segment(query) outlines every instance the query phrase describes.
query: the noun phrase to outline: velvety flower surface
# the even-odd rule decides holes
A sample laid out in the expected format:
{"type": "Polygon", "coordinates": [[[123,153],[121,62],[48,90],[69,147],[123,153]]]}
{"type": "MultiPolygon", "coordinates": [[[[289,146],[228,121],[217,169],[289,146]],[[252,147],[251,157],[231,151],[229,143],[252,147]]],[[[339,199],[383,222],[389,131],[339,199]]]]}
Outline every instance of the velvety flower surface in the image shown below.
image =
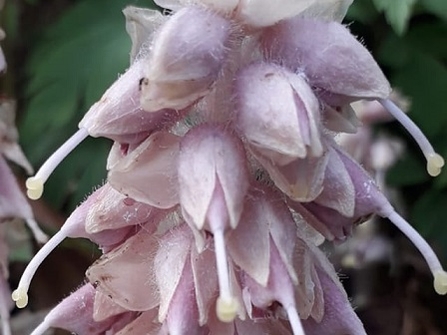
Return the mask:
{"type": "Polygon", "coordinates": [[[26,305],[28,288],[33,274],[48,253],[65,237],[85,237],[99,245],[104,254],[87,270],[88,283],[56,306],[33,335],[42,334],[48,327],[59,327],[82,334],[236,335],[281,334],[364,335],[365,331],[348,300],[335,270],[318,246],[325,240],[341,242],[349,238],[355,226],[375,214],[389,219],[413,241],[425,258],[433,274],[435,290],[440,294],[447,294],[447,275],[431,248],[395,210],[365,169],[335,141],[335,136],[342,131],[354,133],[360,125],[350,103],[363,99],[376,99],[410,130],[426,156],[430,175],[437,175],[444,162],[420,131],[389,99],[391,87],[369,51],[340,23],[351,1],[335,0],[268,1],[260,0],[160,0],[156,3],[173,11],[167,17],[146,9],[129,7],[125,11],[128,31],[133,42],[130,68],[106,92],[80,122],[80,130],[59,149],[28,182],[30,196],[37,199],[43,191],[43,184],[60,161],[86,136],[105,136],[115,141],[107,162],[108,181],[75,210],[62,228],[28,266],[13,297],[19,307],[26,305]]]}

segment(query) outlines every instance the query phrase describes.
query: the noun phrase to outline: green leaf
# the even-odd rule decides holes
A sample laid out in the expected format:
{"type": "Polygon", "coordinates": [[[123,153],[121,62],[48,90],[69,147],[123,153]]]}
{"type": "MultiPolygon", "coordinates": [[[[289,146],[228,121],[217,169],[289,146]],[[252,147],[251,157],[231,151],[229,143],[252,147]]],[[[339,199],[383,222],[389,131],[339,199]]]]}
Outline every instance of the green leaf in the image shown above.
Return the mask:
{"type": "Polygon", "coordinates": [[[416,0],[373,0],[375,5],[378,10],[384,12],[386,18],[389,23],[397,34],[402,35],[407,29],[409,20],[410,20],[414,4],[416,3],[416,0]]]}
{"type": "Polygon", "coordinates": [[[389,6],[389,0],[373,0],[373,2],[378,11],[385,11],[389,6]]]}

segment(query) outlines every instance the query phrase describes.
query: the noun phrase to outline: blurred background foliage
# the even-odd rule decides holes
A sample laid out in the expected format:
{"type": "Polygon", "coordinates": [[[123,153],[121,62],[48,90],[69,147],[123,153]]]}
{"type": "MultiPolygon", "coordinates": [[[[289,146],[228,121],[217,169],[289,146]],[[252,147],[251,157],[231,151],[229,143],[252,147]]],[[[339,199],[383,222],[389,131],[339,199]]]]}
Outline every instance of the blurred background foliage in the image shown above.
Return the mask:
{"type": "MultiPolygon", "coordinates": [[[[1,92],[18,100],[18,123],[22,145],[33,166],[37,169],[49,155],[77,130],[77,125],[91,104],[98,100],[106,89],[129,65],[130,40],[125,31],[125,21],[121,11],[128,4],[145,7],[155,7],[151,0],[7,0],[0,19],[8,37],[2,43],[8,62],[8,71],[1,83],[1,92]]],[[[411,101],[410,116],[422,129],[440,153],[447,158],[447,0],[355,0],[345,21],[374,55],[393,85],[411,101]]],[[[380,129],[404,139],[406,147],[404,156],[389,173],[387,180],[390,185],[400,189],[410,222],[439,249],[441,258],[447,259],[447,169],[437,178],[431,179],[425,171],[425,159],[400,125],[393,121],[380,129]]],[[[106,178],[105,163],[110,142],[103,139],[89,139],[75,150],[57,169],[46,185],[44,200],[54,211],[65,217],[99,184],[106,178]]]]}

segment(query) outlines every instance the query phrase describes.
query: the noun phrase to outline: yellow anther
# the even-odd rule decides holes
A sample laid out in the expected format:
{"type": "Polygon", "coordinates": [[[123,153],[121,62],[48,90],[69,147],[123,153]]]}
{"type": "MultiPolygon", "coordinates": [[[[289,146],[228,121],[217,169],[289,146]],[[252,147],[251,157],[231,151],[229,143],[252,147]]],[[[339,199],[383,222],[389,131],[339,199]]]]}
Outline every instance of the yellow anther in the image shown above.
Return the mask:
{"type": "Polygon", "coordinates": [[[218,297],[216,305],[216,313],[219,320],[223,322],[232,322],[235,318],[236,317],[239,306],[238,301],[233,297],[225,299],[221,297],[218,297]]]}
{"type": "Polygon", "coordinates": [[[26,183],[27,191],[27,195],[30,199],[35,200],[39,199],[42,196],[44,187],[44,183],[42,179],[37,177],[31,177],[27,179],[26,183]]]}
{"type": "Polygon", "coordinates": [[[19,308],[25,308],[28,303],[28,299],[27,290],[22,287],[21,289],[20,287],[18,288],[12,292],[12,299],[16,302],[16,306],[19,308]]]}
{"type": "Polygon", "coordinates": [[[443,157],[436,153],[431,153],[426,156],[427,162],[427,170],[430,175],[434,177],[438,176],[441,172],[441,168],[444,166],[445,162],[443,158],[443,157]]]}
{"type": "Polygon", "coordinates": [[[440,295],[444,295],[447,294],[447,272],[443,271],[444,270],[440,270],[434,273],[434,288],[436,292],[440,295]]]}

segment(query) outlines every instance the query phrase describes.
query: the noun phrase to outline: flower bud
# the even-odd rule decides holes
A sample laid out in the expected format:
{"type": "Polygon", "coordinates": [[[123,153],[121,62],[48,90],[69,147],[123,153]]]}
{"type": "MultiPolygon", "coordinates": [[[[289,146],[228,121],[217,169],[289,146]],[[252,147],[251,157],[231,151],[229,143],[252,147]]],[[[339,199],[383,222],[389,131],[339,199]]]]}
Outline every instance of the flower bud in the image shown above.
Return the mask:
{"type": "Polygon", "coordinates": [[[238,108],[237,119],[237,126],[248,141],[256,150],[279,165],[285,165],[298,158],[303,158],[309,155],[315,157],[321,156],[323,152],[319,131],[320,109],[318,101],[311,89],[303,77],[292,73],[276,65],[265,63],[256,63],[250,65],[239,73],[236,83],[236,92],[238,108]]]}
{"type": "Polygon", "coordinates": [[[179,110],[189,106],[209,92],[218,76],[226,57],[230,32],[230,22],[224,18],[202,8],[190,6],[180,10],[171,17],[161,28],[151,49],[151,53],[142,83],[141,105],[144,110],[152,112],[166,108],[179,110]]]}

